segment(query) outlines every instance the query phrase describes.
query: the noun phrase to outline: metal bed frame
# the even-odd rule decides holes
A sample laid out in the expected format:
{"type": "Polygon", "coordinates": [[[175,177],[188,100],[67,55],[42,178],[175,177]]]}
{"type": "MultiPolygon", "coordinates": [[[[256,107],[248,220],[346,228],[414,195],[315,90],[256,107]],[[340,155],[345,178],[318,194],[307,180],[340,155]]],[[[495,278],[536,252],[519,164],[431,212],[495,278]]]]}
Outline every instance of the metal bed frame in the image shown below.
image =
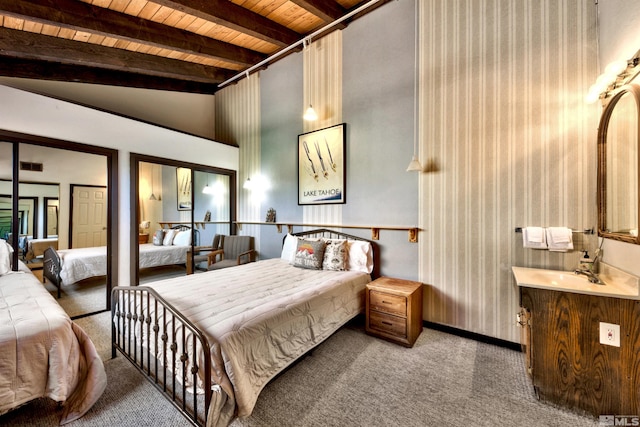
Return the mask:
{"type": "MultiPolygon", "coordinates": [[[[146,286],[120,286],[112,288],[112,358],[116,357],[116,350],[125,356],[192,424],[200,426],[205,425],[212,397],[211,360],[211,348],[206,335],[153,289],[146,286]],[[203,349],[202,364],[198,363],[198,353],[194,351],[190,357],[183,349],[190,343],[185,340],[186,335],[190,336],[192,348],[203,349]],[[204,401],[200,403],[197,393],[197,379],[199,371],[203,372],[204,401]],[[149,346],[145,346],[142,336],[146,333],[147,337],[155,336],[159,338],[149,346]],[[176,368],[181,368],[183,378],[176,380],[175,376],[176,368]],[[193,386],[186,386],[188,373],[193,376],[193,386]],[[190,389],[194,399],[187,403],[187,393],[190,389]],[[162,362],[155,357],[160,349],[162,349],[162,362]],[[192,367],[189,373],[185,371],[188,361],[192,367]],[[159,317],[165,320],[159,323],[159,317]],[[153,353],[149,347],[154,346],[153,353]]],[[[374,270],[371,275],[373,279],[379,276],[379,257],[377,244],[370,240],[327,229],[319,229],[293,233],[297,237],[307,236],[366,241],[371,243],[374,256],[374,270]]]]}

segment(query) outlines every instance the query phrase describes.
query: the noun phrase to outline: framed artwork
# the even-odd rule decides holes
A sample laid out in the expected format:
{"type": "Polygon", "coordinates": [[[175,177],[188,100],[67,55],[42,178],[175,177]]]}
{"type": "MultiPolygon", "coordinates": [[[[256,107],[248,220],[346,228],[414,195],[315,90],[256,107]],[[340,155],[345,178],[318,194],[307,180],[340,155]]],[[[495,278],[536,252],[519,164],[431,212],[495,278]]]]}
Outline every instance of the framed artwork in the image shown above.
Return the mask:
{"type": "Polygon", "coordinates": [[[191,197],[191,169],[178,167],[176,170],[177,194],[177,207],[178,211],[187,211],[191,210],[192,206],[191,197]]]}
{"type": "Polygon", "coordinates": [[[346,123],[298,135],[298,205],[335,204],[346,203],[346,173],[345,150],[346,123]]]}

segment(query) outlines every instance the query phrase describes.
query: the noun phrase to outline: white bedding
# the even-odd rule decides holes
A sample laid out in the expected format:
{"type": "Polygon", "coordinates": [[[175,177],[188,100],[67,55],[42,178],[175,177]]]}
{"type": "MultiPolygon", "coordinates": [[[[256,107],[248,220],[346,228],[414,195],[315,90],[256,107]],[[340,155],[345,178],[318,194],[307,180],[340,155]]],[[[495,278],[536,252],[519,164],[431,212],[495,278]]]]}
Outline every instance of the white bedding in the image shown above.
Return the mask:
{"type": "Polygon", "coordinates": [[[212,380],[221,386],[223,393],[214,396],[208,418],[208,425],[227,425],[235,415],[242,417],[250,415],[260,392],[268,381],[303,354],[320,343],[348,321],[364,310],[364,287],[371,280],[369,274],[352,271],[309,270],[293,267],[283,259],[271,259],[215,271],[155,282],[150,285],[192,322],[205,332],[211,346],[212,380]]]}
{"type": "MultiPolygon", "coordinates": [[[[106,246],[95,247],[57,250],[60,257],[62,266],[60,274],[63,285],[69,285],[88,278],[102,276],[106,276],[106,246]]],[[[139,256],[140,268],[147,268],[160,266],[186,263],[186,256],[189,246],[177,246],[173,245],[163,246],[157,246],[150,243],[139,245],[139,256]]]]}
{"type": "Polygon", "coordinates": [[[23,264],[20,271],[0,276],[0,415],[38,397],[48,397],[59,402],[63,402],[65,407],[61,423],[70,422],[82,416],[100,397],[106,386],[106,376],[103,364],[91,341],[81,328],[74,323],[40,282],[23,264]]]}

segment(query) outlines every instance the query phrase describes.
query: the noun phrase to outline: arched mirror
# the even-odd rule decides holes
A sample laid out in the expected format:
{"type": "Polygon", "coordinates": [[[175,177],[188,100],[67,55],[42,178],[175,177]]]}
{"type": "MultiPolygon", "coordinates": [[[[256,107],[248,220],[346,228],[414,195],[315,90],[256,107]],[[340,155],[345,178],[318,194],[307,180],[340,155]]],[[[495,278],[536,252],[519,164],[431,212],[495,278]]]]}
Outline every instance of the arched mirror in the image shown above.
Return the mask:
{"type": "Polygon", "coordinates": [[[640,240],[638,236],[639,208],[638,186],[639,182],[638,166],[639,160],[638,143],[640,132],[640,85],[632,84],[622,87],[611,99],[603,111],[598,132],[598,205],[599,211],[598,220],[599,236],[632,243],[640,244],[640,240]]]}

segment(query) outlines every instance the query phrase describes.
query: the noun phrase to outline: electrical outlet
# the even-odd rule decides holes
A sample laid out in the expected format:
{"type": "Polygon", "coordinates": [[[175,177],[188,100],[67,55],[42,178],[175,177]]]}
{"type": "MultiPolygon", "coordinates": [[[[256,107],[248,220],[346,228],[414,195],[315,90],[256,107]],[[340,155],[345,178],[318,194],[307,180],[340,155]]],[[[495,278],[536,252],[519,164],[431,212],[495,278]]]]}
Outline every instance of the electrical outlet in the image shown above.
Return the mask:
{"type": "Polygon", "coordinates": [[[600,342],[601,344],[613,346],[620,347],[620,325],[610,324],[611,323],[600,322],[599,330],[600,342]]]}

